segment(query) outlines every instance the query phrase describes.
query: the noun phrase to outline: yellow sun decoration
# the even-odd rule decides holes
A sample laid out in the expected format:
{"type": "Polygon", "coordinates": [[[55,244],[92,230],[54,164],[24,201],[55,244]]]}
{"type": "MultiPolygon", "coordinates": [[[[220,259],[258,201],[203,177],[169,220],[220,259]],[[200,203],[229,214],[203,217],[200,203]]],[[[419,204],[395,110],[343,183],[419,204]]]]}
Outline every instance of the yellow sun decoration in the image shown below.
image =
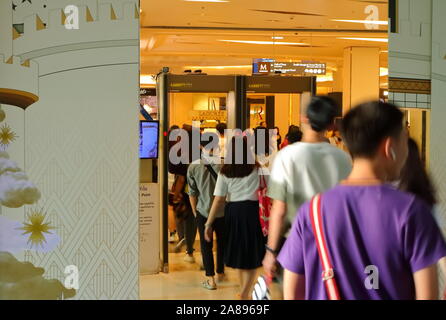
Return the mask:
{"type": "Polygon", "coordinates": [[[0,127],[0,146],[4,148],[6,147],[14,141],[18,137],[8,124],[4,124],[4,125],[0,127]]]}
{"type": "Polygon", "coordinates": [[[22,235],[30,234],[28,241],[28,243],[31,243],[31,246],[35,246],[42,245],[46,241],[44,233],[52,234],[48,230],[54,229],[49,222],[45,222],[46,214],[41,211],[43,210],[32,210],[31,213],[27,214],[26,220],[23,224],[24,226],[20,229],[25,231],[22,235]]]}

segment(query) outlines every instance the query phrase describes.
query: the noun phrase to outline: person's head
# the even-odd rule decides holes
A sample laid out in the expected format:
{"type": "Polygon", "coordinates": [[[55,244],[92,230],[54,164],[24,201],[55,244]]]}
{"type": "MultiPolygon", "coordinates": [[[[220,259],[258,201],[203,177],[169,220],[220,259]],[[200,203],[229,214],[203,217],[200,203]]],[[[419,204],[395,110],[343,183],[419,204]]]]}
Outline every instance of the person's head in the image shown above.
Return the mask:
{"type": "Polygon", "coordinates": [[[254,156],[251,150],[248,146],[248,138],[245,136],[234,136],[231,140],[226,155],[225,162],[220,171],[220,173],[230,178],[243,177],[247,176],[252,173],[252,172],[256,166],[254,159],[254,156]]]}
{"type": "Polygon", "coordinates": [[[224,136],[225,130],[226,128],[227,130],[227,126],[226,123],[221,122],[216,125],[216,129],[218,132],[220,136],[224,136]]]}
{"type": "Polygon", "coordinates": [[[314,132],[322,133],[332,126],[336,115],[338,106],[334,100],[328,97],[324,96],[314,96],[307,107],[306,112],[306,117],[304,117],[303,122],[307,124],[314,132]]]}
{"type": "Polygon", "coordinates": [[[287,135],[287,139],[290,144],[301,141],[302,139],[303,134],[299,127],[294,125],[290,127],[287,135]]]}
{"type": "Polygon", "coordinates": [[[258,156],[269,155],[271,150],[270,149],[270,142],[269,131],[268,129],[264,127],[259,126],[254,129],[254,150],[256,155],[258,156]]]}
{"type": "Polygon", "coordinates": [[[280,131],[278,126],[276,126],[274,127],[275,133],[274,131],[275,135],[280,136],[280,131]]]}
{"type": "Polygon", "coordinates": [[[266,128],[267,126],[266,122],[265,121],[261,121],[259,125],[261,127],[262,127],[266,128]]]}
{"type": "Polygon", "coordinates": [[[341,131],[342,137],[353,159],[365,159],[373,161],[385,172],[386,180],[390,181],[398,179],[400,174],[401,169],[405,162],[407,155],[407,132],[403,127],[403,113],[394,105],[378,101],[374,101],[361,104],[351,110],[344,116],[341,126],[341,131]]]}
{"type": "Polygon", "coordinates": [[[400,190],[412,193],[424,200],[431,206],[434,206],[437,202],[435,189],[422,161],[417,143],[411,138],[408,139],[408,155],[404,166],[401,171],[399,186],[400,190]]]}

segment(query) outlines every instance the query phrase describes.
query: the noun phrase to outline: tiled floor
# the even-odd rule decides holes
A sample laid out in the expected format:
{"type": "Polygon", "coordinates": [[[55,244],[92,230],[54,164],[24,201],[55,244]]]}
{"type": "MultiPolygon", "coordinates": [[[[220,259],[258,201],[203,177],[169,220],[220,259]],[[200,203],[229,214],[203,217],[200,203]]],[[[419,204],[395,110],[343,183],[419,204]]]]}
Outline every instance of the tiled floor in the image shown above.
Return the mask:
{"type": "MultiPolygon", "coordinates": [[[[200,270],[201,256],[199,252],[195,254],[196,263],[192,264],[183,261],[185,253],[169,253],[169,274],[161,273],[154,275],[146,275],[140,277],[140,298],[146,300],[231,300],[235,299],[239,289],[238,283],[237,270],[227,268],[225,272],[229,280],[217,285],[217,290],[207,290],[201,287],[201,283],[204,279],[204,271],[200,270]]],[[[271,289],[272,298],[276,299],[280,297],[280,292],[277,284],[272,284],[271,289]]],[[[261,273],[261,269],[259,269],[259,274],[261,273]]]]}

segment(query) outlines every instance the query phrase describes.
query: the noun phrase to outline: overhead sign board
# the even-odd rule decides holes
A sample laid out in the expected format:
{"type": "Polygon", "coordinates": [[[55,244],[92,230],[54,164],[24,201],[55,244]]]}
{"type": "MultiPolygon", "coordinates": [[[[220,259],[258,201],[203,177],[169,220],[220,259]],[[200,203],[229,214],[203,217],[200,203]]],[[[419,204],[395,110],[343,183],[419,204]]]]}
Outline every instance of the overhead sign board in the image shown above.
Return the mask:
{"type": "Polygon", "coordinates": [[[272,59],[254,59],[253,64],[253,75],[266,74],[274,74],[281,73],[279,74],[298,75],[307,76],[322,75],[326,75],[326,65],[325,63],[309,61],[293,62],[286,62],[276,61],[272,59]]]}

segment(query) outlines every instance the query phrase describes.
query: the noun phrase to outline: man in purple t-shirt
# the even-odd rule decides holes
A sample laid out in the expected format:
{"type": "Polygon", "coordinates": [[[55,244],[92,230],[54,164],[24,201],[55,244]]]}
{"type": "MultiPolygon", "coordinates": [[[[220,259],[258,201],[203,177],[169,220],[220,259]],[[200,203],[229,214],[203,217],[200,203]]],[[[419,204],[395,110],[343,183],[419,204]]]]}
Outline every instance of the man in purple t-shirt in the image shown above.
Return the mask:
{"type": "MultiPolygon", "coordinates": [[[[446,244],[427,204],[413,195],[397,190],[388,183],[398,179],[402,167],[407,157],[407,132],[403,128],[403,114],[395,106],[379,102],[371,102],[360,105],[349,112],[343,119],[342,132],[344,140],[353,158],[353,169],[349,177],[334,188],[321,195],[321,208],[322,222],[329,256],[333,266],[335,278],[341,299],[438,299],[438,283],[436,265],[441,258],[446,256],[446,244]]],[[[310,206],[307,202],[300,209],[289,236],[278,258],[284,269],[284,299],[327,299],[324,283],[321,276],[322,268],[310,218],[310,206]]]]}

